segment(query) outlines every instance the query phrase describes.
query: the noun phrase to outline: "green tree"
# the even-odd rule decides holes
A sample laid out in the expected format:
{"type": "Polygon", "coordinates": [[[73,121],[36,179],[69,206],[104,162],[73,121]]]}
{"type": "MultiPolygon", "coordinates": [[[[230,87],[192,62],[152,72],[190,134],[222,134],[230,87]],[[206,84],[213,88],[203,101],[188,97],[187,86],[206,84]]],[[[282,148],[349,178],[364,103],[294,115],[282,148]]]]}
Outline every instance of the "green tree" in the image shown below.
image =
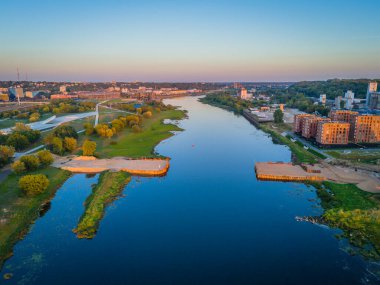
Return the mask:
{"type": "Polygon", "coordinates": [[[90,135],[94,133],[94,129],[93,125],[89,123],[85,123],[83,126],[85,130],[85,134],[88,135],[90,135]]]}
{"type": "Polygon", "coordinates": [[[277,109],[276,111],[275,109],[274,116],[274,122],[277,123],[283,123],[283,116],[284,116],[283,112],[279,109],[277,109]]]}
{"type": "Polygon", "coordinates": [[[26,175],[20,178],[19,182],[19,186],[22,191],[28,196],[34,196],[42,193],[48,188],[49,184],[49,180],[45,175],[41,174],[38,174],[34,175],[26,175]]]}
{"type": "Polygon", "coordinates": [[[54,130],[53,135],[54,133],[54,136],[58,137],[62,139],[63,139],[66,137],[71,137],[77,139],[78,137],[78,135],[76,131],[72,126],[64,125],[62,126],[60,126],[54,130]]]}
{"type": "Polygon", "coordinates": [[[57,137],[53,137],[51,141],[50,148],[53,153],[60,155],[62,154],[64,149],[63,148],[63,142],[61,138],[57,137]]]}
{"type": "Polygon", "coordinates": [[[77,140],[74,138],[69,137],[65,137],[63,143],[65,150],[69,152],[73,152],[77,147],[77,140]]]}
{"type": "Polygon", "coordinates": [[[40,114],[37,112],[33,113],[32,113],[29,118],[30,123],[31,122],[35,122],[39,120],[40,118],[40,114]]]}
{"type": "Polygon", "coordinates": [[[37,151],[37,156],[39,160],[41,165],[43,166],[47,166],[53,163],[54,159],[53,156],[49,150],[43,150],[38,152],[37,151]]]}
{"type": "Polygon", "coordinates": [[[4,166],[6,164],[10,162],[13,156],[15,151],[14,147],[10,146],[2,145],[0,145],[0,166],[4,166]]]}
{"type": "Polygon", "coordinates": [[[93,156],[95,152],[96,148],[96,142],[88,140],[86,140],[83,144],[82,151],[84,156],[93,156]]]}
{"type": "Polygon", "coordinates": [[[12,170],[17,174],[20,174],[26,171],[25,163],[19,160],[15,161],[11,166],[12,170]]]}
{"type": "Polygon", "coordinates": [[[6,144],[13,147],[18,151],[25,149],[28,145],[29,147],[29,142],[26,136],[16,132],[13,132],[8,138],[6,144]]]}
{"type": "Polygon", "coordinates": [[[40,165],[40,162],[37,156],[33,155],[25,155],[20,158],[20,161],[23,162],[27,171],[33,171],[38,169],[40,165]]]}

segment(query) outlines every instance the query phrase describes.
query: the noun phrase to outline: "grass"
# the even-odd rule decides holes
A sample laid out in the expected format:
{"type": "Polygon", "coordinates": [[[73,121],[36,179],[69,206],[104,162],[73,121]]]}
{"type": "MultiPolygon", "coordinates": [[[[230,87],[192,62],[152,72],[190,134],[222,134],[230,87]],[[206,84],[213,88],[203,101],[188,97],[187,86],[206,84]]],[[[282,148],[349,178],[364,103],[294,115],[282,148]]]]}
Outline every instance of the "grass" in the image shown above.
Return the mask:
{"type": "Polygon", "coordinates": [[[50,167],[33,172],[29,174],[34,174],[39,173],[44,174],[49,178],[50,182],[48,189],[43,193],[34,197],[26,197],[21,191],[18,186],[18,181],[20,177],[12,173],[0,185],[0,220],[3,221],[0,225],[0,267],[6,258],[10,257],[12,253],[12,249],[15,243],[24,236],[27,232],[31,223],[38,217],[43,205],[49,202],[56,192],[59,187],[70,177],[71,173],[66,171],[50,167]]]}
{"type": "Polygon", "coordinates": [[[131,178],[129,174],[125,172],[103,172],[100,176],[98,184],[94,187],[92,193],[87,199],[85,205],[85,211],[80,220],[77,226],[73,231],[76,233],[78,238],[85,238],[90,239],[95,236],[99,226],[99,224],[105,213],[106,206],[113,202],[120,194],[124,187],[129,182],[131,178]]]}
{"type": "Polygon", "coordinates": [[[182,110],[169,110],[156,113],[149,119],[143,118],[142,132],[138,133],[133,133],[128,127],[111,139],[102,138],[95,135],[91,136],[91,140],[94,140],[97,144],[97,155],[102,158],[107,157],[123,156],[132,158],[147,157],[158,157],[158,155],[154,153],[154,148],[159,142],[172,136],[172,132],[181,130],[178,126],[171,124],[164,124],[162,120],[167,119],[177,120],[184,118],[185,114],[182,110]],[[115,144],[111,144],[111,140],[117,143],[115,144]]]}
{"type": "Polygon", "coordinates": [[[358,162],[372,164],[377,164],[377,163],[380,159],[380,150],[378,151],[373,151],[357,150],[353,150],[352,149],[350,153],[344,153],[343,151],[333,150],[335,151],[331,151],[325,152],[332,156],[338,159],[348,160],[354,162],[358,162]]]}
{"type": "Polygon", "coordinates": [[[342,233],[338,238],[346,238],[354,248],[350,251],[354,254],[358,253],[369,259],[380,260],[380,213],[379,202],[376,195],[362,191],[356,185],[350,184],[338,184],[331,182],[323,182],[323,184],[315,184],[317,189],[317,193],[321,200],[322,207],[326,210],[322,217],[329,226],[342,229],[342,233]]]}
{"type": "Polygon", "coordinates": [[[295,156],[297,161],[298,162],[303,163],[314,164],[318,162],[318,158],[313,154],[307,150],[303,148],[303,144],[302,146],[297,143],[297,141],[293,142],[287,137],[282,136],[278,131],[271,126],[271,123],[263,123],[258,126],[263,130],[263,131],[269,133],[271,135],[273,139],[279,143],[287,145],[295,156]]]}

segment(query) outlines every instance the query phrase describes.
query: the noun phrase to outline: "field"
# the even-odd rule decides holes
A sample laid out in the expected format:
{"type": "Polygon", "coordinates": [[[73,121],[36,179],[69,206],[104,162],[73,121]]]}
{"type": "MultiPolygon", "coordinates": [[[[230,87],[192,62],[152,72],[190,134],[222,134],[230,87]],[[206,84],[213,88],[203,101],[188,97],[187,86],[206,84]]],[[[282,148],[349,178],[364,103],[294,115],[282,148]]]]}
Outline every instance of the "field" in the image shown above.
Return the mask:
{"type": "Polygon", "coordinates": [[[7,177],[5,181],[0,184],[0,267],[4,260],[11,255],[12,246],[27,232],[30,224],[39,216],[43,204],[48,203],[62,183],[68,179],[71,174],[69,172],[51,167],[49,167],[44,169],[36,171],[36,173],[41,173],[46,175],[50,179],[50,184],[47,190],[42,194],[35,197],[28,197],[23,194],[18,186],[19,175],[11,174],[7,177]]]}
{"type": "Polygon", "coordinates": [[[366,163],[373,164],[377,164],[380,159],[380,150],[376,151],[360,150],[353,150],[345,151],[337,150],[333,150],[331,151],[327,151],[326,153],[338,159],[342,159],[354,162],[366,163]]]}
{"type": "MultiPolygon", "coordinates": [[[[147,157],[159,157],[154,152],[155,146],[161,141],[172,136],[172,131],[180,131],[180,128],[172,124],[164,124],[162,120],[167,119],[177,120],[181,119],[185,116],[183,111],[177,110],[169,110],[156,113],[149,119],[144,118],[143,120],[142,131],[138,133],[134,133],[129,129],[125,129],[114,137],[110,139],[102,138],[94,135],[90,138],[97,143],[97,149],[96,153],[99,157],[104,158],[119,156],[132,157],[132,158],[147,157]]],[[[81,140],[83,140],[85,136],[81,136],[81,140]]]]}

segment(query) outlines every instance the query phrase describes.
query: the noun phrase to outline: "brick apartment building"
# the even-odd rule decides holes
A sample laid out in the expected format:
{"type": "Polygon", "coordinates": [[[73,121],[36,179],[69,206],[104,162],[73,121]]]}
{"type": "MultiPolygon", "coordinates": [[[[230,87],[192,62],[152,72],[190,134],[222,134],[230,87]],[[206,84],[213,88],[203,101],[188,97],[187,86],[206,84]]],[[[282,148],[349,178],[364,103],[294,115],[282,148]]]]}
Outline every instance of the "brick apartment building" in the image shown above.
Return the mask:
{"type": "Polygon", "coordinates": [[[346,122],[351,122],[351,118],[356,115],[358,115],[358,112],[347,110],[331,110],[329,114],[329,118],[333,121],[346,122]]]}
{"type": "Polygon", "coordinates": [[[319,122],[323,122],[325,121],[329,122],[332,120],[328,118],[324,118],[316,116],[307,116],[309,117],[304,117],[302,120],[302,136],[309,139],[310,138],[315,138],[317,134],[317,130],[318,124],[319,122]]]}
{"type": "Polygon", "coordinates": [[[316,117],[315,115],[309,114],[299,114],[294,116],[294,120],[293,131],[296,133],[301,133],[303,128],[304,120],[305,118],[310,117],[316,117]]]}
{"type": "Polygon", "coordinates": [[[327,122],[321,121],[323,122],[319,122],[317,129],[316,141],[320,144],[329,145],[343,145],[348,144],[350,129],[350,123],[346,122],[327,122]]]}
{"type": "Polygon", "coordinates": [[[350,136],[350,140],[355,143],[380,143],[380,115],[358,115],[352,117],[351,120],[350,136]]]}

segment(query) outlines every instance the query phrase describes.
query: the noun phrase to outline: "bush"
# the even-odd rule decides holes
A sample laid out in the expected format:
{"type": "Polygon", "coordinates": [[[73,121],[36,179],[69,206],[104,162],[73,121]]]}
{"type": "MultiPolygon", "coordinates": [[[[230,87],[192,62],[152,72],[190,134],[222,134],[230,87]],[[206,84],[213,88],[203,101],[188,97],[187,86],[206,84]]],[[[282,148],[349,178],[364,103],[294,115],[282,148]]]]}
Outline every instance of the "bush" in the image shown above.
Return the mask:
{"type": "Polygon", "coordinates": [[[83,155],[86,156],[93,156],[95,152],[96,148],[96,142],[91,141],[87,140],[83,143],[82,151],[83,149],[83,155]]]}
{"type": "Polygon", "coordinates": [[[62,126],[58,126],[60,127],[56,128],[54,132],[53,131],[54,136],[58,137],[62,139],[63,139],[66,137],[71,137],[77,139],[78,137],[78,135],[75,129],[71,126],[68,126],[64,125],[62,126]]]}
{"type": "Polygon", "coordinates": [[[144,118],[151,118],[152,116],[152,112],[150,111],[145,112],[143,114],[144,118]]]}
{"type": "Polygon", "coordinates": [[[38,169],[40,165],[40,162],[37,156],[33,155],[25,155],[20,158],[20,161],[23,162],[27,171],[32,171],[38,169]]]}
{"type": "Polygon", "coordinates": [[[30,123],[31,122],[35,122],[39,120],[40,118],[40,114],[36,112],[37,113],[32,113],[29,118],[30,123]]]}
{"type": "Polygon", "coordinates": [[[25,163],[19,160],[17,161],[15,161],[11,166],[12,170],[17,174],[20,174],[26,171],[25,163]]]}
{"type": "Polygon", "coordinates": [[[66,151],[73,152],[77,147],[77,140],[74,138],[69,137],[65,137],[63,143],[63,145],[66,151]]]}
{"type": "Polygon", "coordinates": [[[93,125],[89,123],[85,123],[83,126],[85,130],[85,134],[88,135],[89,135],[93,134],[95,129],[94,129],[93,125]]]}
{"type": "Polygon", "coordinates": [[[42,150],[37,153],[37,156],[41,165],[43,166],[47,166],[53,163],[54,159],[50,151],[48,150],[42,150]]]}
{"type": "Polygon", "coordinates": [[[135,133],[141,132],[141,128],[137,125],[133,125],[132,127],[132,131],[135,133]]]}
{"type": "Polygon", "coordinates": [[[26,175],[20,178],[19,182],[19,186],[22,191],[27,195],[30,196],[34,196],[42,193],[48,188],[49,184],[49,180],[45,175],[41,174],[37,174],[35,175],[26,175]]]}

